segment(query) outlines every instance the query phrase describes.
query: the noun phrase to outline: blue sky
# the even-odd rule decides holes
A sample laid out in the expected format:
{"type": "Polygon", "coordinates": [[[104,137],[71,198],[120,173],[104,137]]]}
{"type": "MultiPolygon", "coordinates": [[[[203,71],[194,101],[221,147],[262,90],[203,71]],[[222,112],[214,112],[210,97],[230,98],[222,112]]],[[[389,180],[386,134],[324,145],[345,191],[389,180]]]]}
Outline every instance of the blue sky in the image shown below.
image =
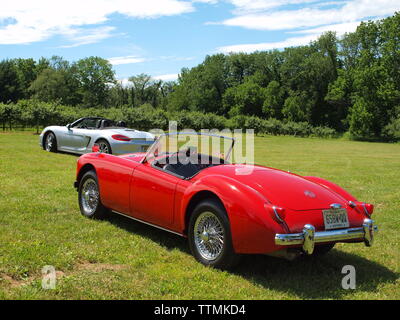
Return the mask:
{"type": "Polygon", "coordinates": [[[118,79],[124,79],[140,73],[146,73],[163,80],[175,80],[182,67],[192,67],[202,62],[206,54],[237,52],[250,52],[306,44],[315,39],[323,32],[329,30],[336,31],[339,36],[346,32],[354,31],[360,21],[383,18],[392,14],[400,9],[399,0],[249,0],[99,0],[34,0],[0,0],[0,59],[21,57],[38,59],[42,56],[47,57],[58,54],[71,62],[87,56],[97,55],[109,60],[113,65],[118,79]]]}

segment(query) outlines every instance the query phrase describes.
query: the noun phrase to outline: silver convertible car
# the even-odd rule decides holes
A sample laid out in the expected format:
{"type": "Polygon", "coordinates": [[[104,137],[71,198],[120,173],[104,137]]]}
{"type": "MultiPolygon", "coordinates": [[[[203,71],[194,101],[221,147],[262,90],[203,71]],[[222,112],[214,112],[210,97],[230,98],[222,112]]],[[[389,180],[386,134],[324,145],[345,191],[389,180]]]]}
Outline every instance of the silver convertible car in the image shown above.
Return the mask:
{"type": "Polygon", "coordinates": [[[93,145],[97,144],[100,152],[115,154],[121,154],[137,152],[145,152],[149,146],[153,144],[155,137],[150,133],[142,131],[126,128],[124,122],[120,121],[116,123],[114,121],[98,117],[88,117],[79,119],[72,123],[65,126],[51,126],[47,127],[42,131],[39,141],[41,147],[45,150],[52,152],[61,151],[82,154],[92,152],[93,145]]]}

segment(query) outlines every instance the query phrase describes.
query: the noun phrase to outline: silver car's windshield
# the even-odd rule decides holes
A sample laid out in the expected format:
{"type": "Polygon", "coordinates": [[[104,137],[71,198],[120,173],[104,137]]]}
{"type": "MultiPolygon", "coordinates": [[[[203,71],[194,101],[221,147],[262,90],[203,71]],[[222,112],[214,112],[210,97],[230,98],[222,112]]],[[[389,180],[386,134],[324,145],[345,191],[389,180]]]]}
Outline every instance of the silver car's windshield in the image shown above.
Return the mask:
{"type": "Polygon", "coordinates": [[[81,129],[103,129],[119,127],[126,127],[125,123],[122,121],[117,122],[117,123],[113,121],[108,119],[98,118],[83,118],[74,122],[71,126],[72,128],[81,129]]]}
{"type": "Polygon", "coordinates": [[[179,133],[171,133],[160,136],[154,144],[150,147],[143,160],[143,162],[152,162],[155,158],[159,162],[166,162],[171,163],[174,161],[179,162],[190,161],[191,163],[208,164],[216,163],[214,164],[226,163],[230,157],[234,143],[234,139],[229,137],[214,134],[202,133],[181,132],[179,133]]]}
{"type": "Polygon", "coordinates": [[[85,129],[95,129],[99,128],[101,121],[101,119],[93,118],[85,118],[87,119],[83,119],[74,123],[72,127],[74,128],[85,129]]]}

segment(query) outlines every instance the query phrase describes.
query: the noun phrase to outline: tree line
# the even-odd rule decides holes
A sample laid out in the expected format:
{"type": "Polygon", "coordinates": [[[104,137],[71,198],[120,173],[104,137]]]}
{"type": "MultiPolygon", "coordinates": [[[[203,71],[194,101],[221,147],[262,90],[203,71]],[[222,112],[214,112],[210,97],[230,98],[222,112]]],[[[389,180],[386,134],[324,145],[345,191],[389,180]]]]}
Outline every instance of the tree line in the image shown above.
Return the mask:
{"type": "Polygon", "coordinates": [[[7,105],[15,104],[22,100],[31,100],[74,107],[78,110],[89,108],[105,110],[109,108],[142,110],[141,106],[148,105],[156,115],[160,110],[169,116],[179,114],[212,114],[238,124],[252,123],[260,133],[272,123],[296,123],[300,126],[312,128],[327,128],[339,132],[349,132],[350,136],[357,139],[400,140],[400,12],[390,17],[377,21],[362,22],[355,32],[348,33],[339,39],[334,32],[327,32],[308,45],[276,50],[251,53],[214,54],[206,57],[202,63],[190,69],[183,68],[176,83],[152,79],[150,75],[142,74],[130,77],[130,85],[125,86],[116,80],[114,71],[108,61],[99,57],[89,57],[72,63],[56,56],[49,59],[43,58],[38,61],[31,59],[13,59],[0,61],[0,103],[7,105]]]}
{"type": "Polygon", "coordinates": [[[18,125],[20,129],[35,127],[38,134],[42,127],[50,125],[65,125],[81,117],[100,116],[116,121],[123,119],[128,126],[139,130],[160,129],[165,131],[169,130],[169,120],[176,121],[178,130],[191,129],[198,131],[205,129],[212,129],[221,130],[227,128],[233,130],[238,128],[254,130],[256,134],[290,135],[305,137],[311,136],[329,138],[337,136],[337,132],[331,128],[319,126],[315,127],[306,122],[281,121],[273,118],[263,119],[258,117],[241,115],[229,118],[211,113],[205,113],[197,111],[169,111],[159,108],[155,108],[149,104],[134,108],[128,106],[112,107],[81,108],[62,105],[52,102],[43,102],[33,99],[29,99],[10,104],[0,104],[0,117],[3,129],[10,129],[18,125]]]}

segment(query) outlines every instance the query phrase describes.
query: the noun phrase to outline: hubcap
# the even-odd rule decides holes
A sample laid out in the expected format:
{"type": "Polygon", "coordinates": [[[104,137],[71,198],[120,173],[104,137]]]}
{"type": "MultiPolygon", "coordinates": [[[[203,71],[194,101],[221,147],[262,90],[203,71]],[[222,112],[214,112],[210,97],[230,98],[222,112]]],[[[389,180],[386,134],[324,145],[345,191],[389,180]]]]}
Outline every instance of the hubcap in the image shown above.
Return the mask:
{"type": "Polygon", "coordinates": [[[99,194],[97,184],[95,180],[91,178],[88,178],[84,183],[83,188],[82,186],[81,199],[82,207],[85,213],[85,214],[89,215],[93,214],[97,207],[99,200],[99,194]]]}
{"type": "Polygon", "coordinates": [[[224,230],[222,224],[218,218],[214,213],[210,212],[205,212],[200,214],[195,223],[194,230],[194,239],[196,247],[198,251],[203,258],[207,260],[214,260],[218,258],[222,252],[224,245],[224,230]]]}

